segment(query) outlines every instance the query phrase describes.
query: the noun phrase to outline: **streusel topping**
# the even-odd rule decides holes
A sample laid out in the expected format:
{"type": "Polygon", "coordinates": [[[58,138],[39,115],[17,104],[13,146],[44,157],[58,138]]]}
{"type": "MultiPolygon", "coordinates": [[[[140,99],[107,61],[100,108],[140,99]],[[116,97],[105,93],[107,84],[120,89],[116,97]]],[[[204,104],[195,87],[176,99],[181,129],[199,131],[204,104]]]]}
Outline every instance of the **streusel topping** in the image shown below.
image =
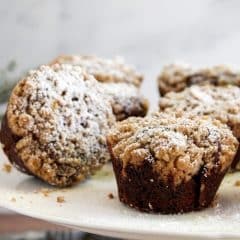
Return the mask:
{"type": "Polygon", "coordinates": [[[17,152],[20,157],[29,170],[40,177],[53,184],[64,185],[68,185],[69,178],[73,176],[80,179],[85,177],[98,168],[104,163],[109,160],[109,155],[106,146],[106,142],[105,135],[115,120],[111,110],[108,98],[106,101],[101,87],[98,86],[99,83],[90,75],[83,73],[81,67],[68,65],[56,65],[50,66],[42,66],[37,70],[32,71],[16,85],[11,95],[7,110],[7,117],[9,126],[12,132],[19,137],[16,147],[17,152]]]}
{"type": "Polygon", "coordinates": [[[204,115],[210,116],[211,118],[220,120],[223,123],[227,124],[232,130],[235,137],[240,138],[240,91],[239,87],[233,86],[227,85],[229,86],[196,86],[196,85],[185,89],[184,91],[177,93],[172,92],[167,94],[160,99],[159,107],[160,105],[160,110],[169,113],[175,113],[179,116],[185,115],[189,116],[204,115]]]}
{"type": "Polygon", "coordinates": [[[223,124],[216,120],[214,121],[197,118],[193,120],[185,118],[177,118],[172,115],[155,113],[155,115],[144,118],[130,118],[122,122],[118,123],[107,138],[108,143],[111,147],[114,157],[123,163],[123,170],[129,164],[137,166],[142,164],[144,160],[152,163],[153,170],[159,173],[159,177],[163,180],[167,182],[169,178],[172,178],[175,185],[186,182],[199,172],[203,166],[209,171],[214,167],[219,167],[221,171],[226,170],[230,165],[236,152],[238,146],[238,142],[229,129],[223,124]]]}
{"type": "Polygon", "coordinates": [[[115,82],[129,83],[134,85],[140,87],[141,83],[144,77],[139,73],[131,66],[126,65],[122,58],[116,58],[112,60],[99,58],[95,56],[79,56],[73,55],[71,56],[60,56],[53,61],[53,63],[78,65],[88,73],[94,75],[97,81],[104,82],[115,82]]]}
{"type": "Polygon", "coordinates": [[[208,84],[217,86],[234,85],[240,87],[240,73],[234,70],[227,66],[222,65],[216,66],[209,68],[198,69],[194,69],[186,65],[174,64],[170,64],[172,65],[165,66],[162,71],[158,79],[159,90],[162,95],[164,95],[169,92],[173,91],[174,92],[179,92],[192,85],[204,85],[208,84]]]}

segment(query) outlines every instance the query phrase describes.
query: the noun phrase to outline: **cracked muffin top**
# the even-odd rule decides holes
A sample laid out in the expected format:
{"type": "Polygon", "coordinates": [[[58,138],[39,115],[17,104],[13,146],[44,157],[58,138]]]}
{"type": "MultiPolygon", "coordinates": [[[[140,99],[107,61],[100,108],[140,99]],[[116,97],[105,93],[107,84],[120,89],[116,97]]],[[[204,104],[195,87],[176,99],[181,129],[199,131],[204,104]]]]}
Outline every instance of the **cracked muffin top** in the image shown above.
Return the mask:
{"type": "Polygon", "coordinates": [[[131,66],[126,65],[122,59],[118,58],[112,59],[114,60],[109,59],[105,59],[94,56],[79,56],[75,55],[65,56],[64,55],[56,58],[52,63],[66,64],[77,65],[79,66],[88,73],[93,75],[97,81],[105,83],[113,82],[117,83],[119,82],[132,84],[136,86],[136,87],[140,87],[143,78],[142,74],[139,73],[131,66]]]}
{"type": "Polygon", "coordinates": [[[39,69],[32,71],[16,85],[10,97],[6,113],[7,117],[8,125],[13,134],[17,136],[16,147],[17,154],[32,173],[54,185],[69,185],[69,180],[72,175],[78,178],[82,178],[90,172],[109,160],[109,156],[106,145],[106,140],[105,135],[115,120],[108,100],[106,100],[102,90],[93,76],[83,73],[81,67],[77,66],[55,64],[51,66],[41,66],[39,69]]]}
{"type": "Polygon", "coordinates": [[[179,92],[192,85],[204,85],[208,84],[212,85],[219,86],[231,85],[240,86],[240,73],[234,70],[227,66],[222,65],[216,66],[210,68],[194,69],[187,65],[179,64],[171,64],[164,67],[161,73],[158,78],[159,93],[160,92],[162,96],[169,92],[179,92]]]}
{"type": "Polygon", "coordinates": [[[230,166],[238,146],[238,142],[226,125],[216,120],[204,119],[197,118],[192,120],[185,118],[178,118],[172,115],[155,113],[157,114],[144,118],[130,118],[119,123],[116,126],[107,137],[107,141],[114,157],[123,163],[123,170],[129,164],[137,166],[141,165],[143,161],[147,161],[151,163],[153,167],[153,171],[157,172],[162,180],[166,182],[171,178],[175,186],[188,181],[204,167],[207,171],[211,171],[214,167],[224,172],[230,166]]]}
{"type": "Polygon", "coordinates": [[[233,86],[227,85],[229,86],[196,86],[196,85],[185,89],[184,91],[178,93],[172,92],[167,94],[161,98],[159,103],[160,111],[171,113],[175,113],[179,116],[187,115],[188,116],[207,115],[214,119],[217,119],[226,124],[231,128],[235,137],[240,138],[240,91],[239,87],[233,86]]]}

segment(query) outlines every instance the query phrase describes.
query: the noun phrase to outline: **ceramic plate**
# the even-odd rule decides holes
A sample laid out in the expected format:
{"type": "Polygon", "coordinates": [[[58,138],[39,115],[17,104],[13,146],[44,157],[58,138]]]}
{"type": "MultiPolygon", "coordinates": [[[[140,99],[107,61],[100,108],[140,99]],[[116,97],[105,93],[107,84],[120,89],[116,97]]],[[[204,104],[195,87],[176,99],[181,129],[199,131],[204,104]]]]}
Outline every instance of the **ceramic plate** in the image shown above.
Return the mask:
{"type": "Polygon", "coordinates": [[[0,206],[4,207],[25,215],[64,225],[87,232],[117,237],[133,239],[177,239],[226,238],[239,239],[240,235],[240,187],[235,185],[236,181],[240,179],[240,173],[231,174],[226,177],[218,193],[218,197],[215,206],[204,211],[186,214],[178,215],[147,214],[138,212],[123,205],[118,201],[116,184],[110,164],[104,167],[97,175],[81,184],[69,189],[54,189],[33,178],[22,174],[13,169],[9,173],[4,170],[4,165],[8,161],[0,148],[0,206]],[[114,198],[110,199],[109,194],[113,194],[114,198]]]}

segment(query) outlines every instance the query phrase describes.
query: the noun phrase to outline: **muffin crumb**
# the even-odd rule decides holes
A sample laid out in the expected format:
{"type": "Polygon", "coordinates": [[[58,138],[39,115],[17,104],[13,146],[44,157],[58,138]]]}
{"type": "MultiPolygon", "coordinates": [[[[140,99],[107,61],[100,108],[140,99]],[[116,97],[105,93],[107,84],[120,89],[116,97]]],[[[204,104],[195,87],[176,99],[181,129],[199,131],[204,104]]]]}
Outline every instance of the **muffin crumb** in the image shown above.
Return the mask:
{"type": "Polygon", "coordinates": [[[114,195],[111,193],[109,193],[108,196],[109,199],[114,199],[114,195]]]}
{"type": "Polygon", "coordinates": [[[3,166],[2,170],[3,168],[3,172],[4,170],[6,173],[10,173],[12,170],[12,166],[9,164],[5,163],[3,166]]]}
{"type": "Polygon", "coordinates": [[[48,197],[50,193],[54,192],[55,190],[56,192],[56,189],[42,188],[38,190],[33,191],[35,192],[33,193],[40,193],[44,195],[42,196],[48,197]]]}
{"type": "Polygon", "coordinates": [[[12,197],[11,200],[11,202],[16,202],[16,198],[14,197],[12,197]]]}
{"type": "Polygon", "coordinates": [[[62,196],[58,196],[57,198],[57,202],[60,203],[64,203],[65,202],[65,198],[62,196]]]}
{"type": "Polygon", "coordinates": [[[235,186],[240,187],[240,180],[237,180],[234,185],[235,186]]]}

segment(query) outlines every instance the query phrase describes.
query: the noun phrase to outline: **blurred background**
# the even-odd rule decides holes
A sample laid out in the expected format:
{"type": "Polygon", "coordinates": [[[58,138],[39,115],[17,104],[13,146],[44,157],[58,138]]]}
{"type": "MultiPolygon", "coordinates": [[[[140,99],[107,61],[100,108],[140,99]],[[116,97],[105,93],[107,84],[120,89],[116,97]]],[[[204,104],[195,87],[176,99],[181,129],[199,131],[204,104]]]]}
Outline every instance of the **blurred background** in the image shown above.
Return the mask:
{"type": "Polygon", "coordinates": [[[123,56],[127,62],[135,65],[145,76],[144,88],[152,89],[151,103],[156,105],[157,94],[156,77],[164,64],[176,61],[182,61],[193,64],[205,64],[226,63],[239,65],[240,35],[239,29],[240,21],[239,9],[240,2],[236,0],[201,0],[196,1],[186,0],[179,1],[167,0],[117,0],[113,1],[109,0],[50,0],[10,0],[6,1],[0,0],[0,27],[1,31],[0,40],[0,101],[5,100],[4,91],[16,81],[22,73],[41,64],[47,63],[58,55],[63,54],[93,54],[105,57],[123,56]]]}
{"type": "MultiPolygon", "coordinates": [[[[92,54],[109,58],[116,56],[123,56],[127,63],[135,65],[145,76],[143,87],[145,95],[149,93],[151,105],[156,107],[158,96],[156,82],[156,78],[164,64],[180,61],[196,65],[208,65],[223,63],[236,65],[240,64],[240,30],[240,17],[239,13],[240,1],[234,0],[201,0],[196,1],[186,0],[179,1],[167,0],[77,0],[10,0],[6,1],[0,0],[0,112],[4,111],[8,93],[16,81],[27,71],[41,64],[47,63],[60,54],[92,54]]],[[[6,210],[0,208],[0,214],[9,214],[6,210]]]]}

